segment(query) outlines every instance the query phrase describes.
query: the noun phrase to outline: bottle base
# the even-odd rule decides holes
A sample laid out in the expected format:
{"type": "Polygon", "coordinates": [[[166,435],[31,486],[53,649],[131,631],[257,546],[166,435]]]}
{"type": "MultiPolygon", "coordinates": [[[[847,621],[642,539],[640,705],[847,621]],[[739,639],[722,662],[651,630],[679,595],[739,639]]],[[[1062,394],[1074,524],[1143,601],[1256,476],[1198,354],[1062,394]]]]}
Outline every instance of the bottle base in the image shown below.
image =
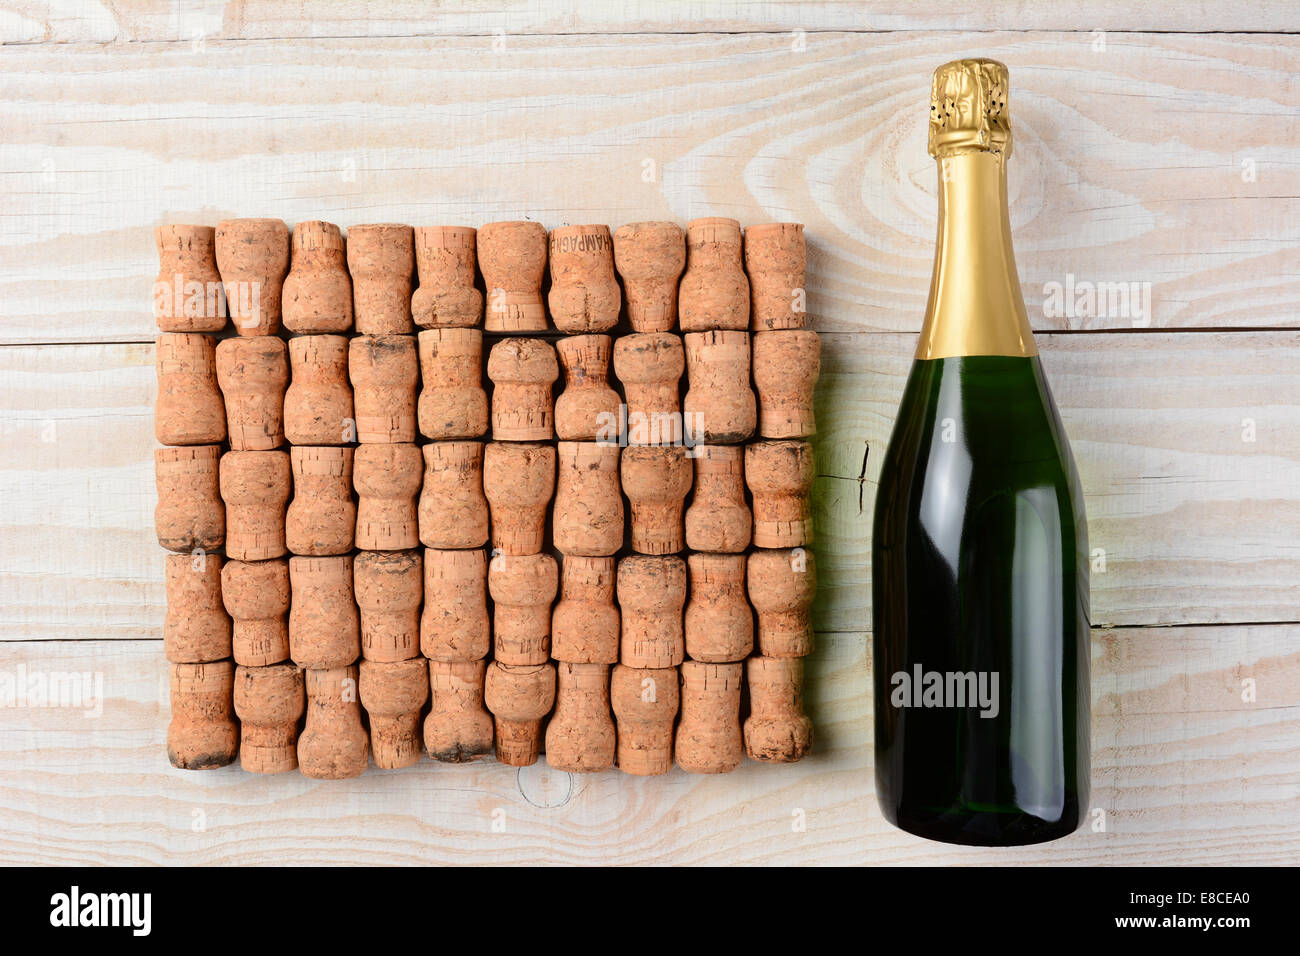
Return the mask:
{"type": "Polygon", "coordinates": [[[994,847],[1024,846],[1048,842],[1066,837],[1079,828],[1081,818],[1075,807],[1069,807],[1059,819],[1047,820],[1021,810],[985,811],[965,807],[946,811],[900,809],[896,814],[885,812],[886,819],[897,828],[927,839],[955,845],[994,847]]]}

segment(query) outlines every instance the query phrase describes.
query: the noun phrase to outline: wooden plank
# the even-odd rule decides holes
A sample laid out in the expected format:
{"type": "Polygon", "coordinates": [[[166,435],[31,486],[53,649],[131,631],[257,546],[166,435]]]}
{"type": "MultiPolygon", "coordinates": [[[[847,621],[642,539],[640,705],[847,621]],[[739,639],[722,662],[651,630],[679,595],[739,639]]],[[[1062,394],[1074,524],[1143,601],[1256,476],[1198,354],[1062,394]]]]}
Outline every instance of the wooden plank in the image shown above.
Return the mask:
{"type": "MultiPolygon", "coordinates": [[[[369,221],[472,224],[527,215],[547,224],[726,215],[745,222],[803,219],[810,243],[809,309],[824,331],[916,331],[924,308],[934,240],[935,173],[924,147],[930,72],[939,62],[972,52],[968,34],[811,34],[797,51],[785,34],[512,37],[495,53],[490,38],[280,40],[9,46],[0,75],[0,173],[6,185],[6,230],[0,245],[0,343],[146,341],[153,335],[149,293],[157,268],[150,228],[163,221],[214,222],[237,214],[326,219],[346,225],[369,221]]],[[[1296,190],[1299,36],[1109,34],[1102,52],[1088,33],[981,34],[978,49],[1012,64],[1016,144],[1010,193],[1021,275],[1034,327],[1054,331],[1120,328],[1295,328],[1300,297],[1300,191],[1296,190]],[[1081,315],[1046,307],[1049,283],[1150,282],[1150,313],[1081,315]]],[[[252,23],[273,4],[232,7],[252,23]]],[[[1157,5],[1125,3],[1114,9],[1155,10],[1157,5]]],[[[56,20],[75,14],[55,3],[56,20]]]]}

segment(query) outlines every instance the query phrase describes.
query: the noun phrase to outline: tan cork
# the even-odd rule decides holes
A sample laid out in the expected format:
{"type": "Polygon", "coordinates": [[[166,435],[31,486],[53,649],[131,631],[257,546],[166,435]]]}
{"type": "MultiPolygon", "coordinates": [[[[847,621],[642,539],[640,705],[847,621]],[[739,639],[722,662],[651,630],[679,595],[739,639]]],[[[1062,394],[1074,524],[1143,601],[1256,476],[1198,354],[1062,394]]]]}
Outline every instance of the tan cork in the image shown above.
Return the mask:
{"type": "Polygon", "coordinates": [[[488,398],[482,384],[482,332],[477,329],[448,328],[421,331],[418,336],[418,351],[423,384],[418,401],[418,423],[421,434],[432,439],[478,438],[484,435],[488,427],[488,398]]]}
{"type": "Polygon", "coordinates": [[[356,331],[363,335],[395,335],[410,334],[413,330],[411,312],[412,280],[415,270],[413,231],[409,225],[385,223],[352,226],[347,231],[347,261],[353,287],[353,307],[356,331]]]}
{"type": "Polygon", "coordinates": [[[753,612],[747,599],[745,586],[746,558],[743,554],[697,554],[688,555],[690,598],[684,613],[685,653],[692,659],[708,663],[722,663],[743,660],[753,650],[754,632],[753,612]]]}
{"type": "Polygon", "coordinates": [[[683,402],[684,416],[691,426],[691,437],[700,442],[725,444],[743,441],[753,435],[757,422],[756,398],[750,384],[750,346],[748,333],[741,331],[715,331],[686,335],[686,362],[689,388],[683,402]]]}
{"type": "Polygon", "coordinates": [[[215,229],[209,226],[170,224],[155,227],[154,233],[159,259],[159,270],[154,289],[154,314],[159,330],[163,332],[221,332],[225,327],[227,315],[215,255],[215,229]]]}
{"type": "Polygon", "coordinates": [[[756,550],[749,555],[747,569],[749,598],[757,614],[757,636],[758,652],[765,657],[781,658],[804,657],[813,651],[814,639],[810,610],[817,591],[816,567],[812,551],[800,549],[756,550]]]}
{"type": "Polygon", "coordinates": [[[676,760],[679,767],[689,773],[727,773],[738,767],[743,757],[743,741],[739,710],[743,670],[743,663],[710,663],[687,661],[681,665],[681,717],[676,733],[676,760]]]}
{"type": "Polygon", "coordinates": [[[479,660],[488,654],[491,644],[491,627],[486,605],[487,587],[487,559],[483,549],[461,550],[444,550],[429,548],[424,552],[424,592],[428,597],[424,604],[420,627],[420,648],[423,655],[431,660],[450,662],[463,662],[479,660]]]}
{"type": "Polygon", "coordinates": [[[289,450],[293,474],[294,496],[286,512],[286,543],[291,554],[325,556],[351,552],[354,540],[357,508],[352,498],[353,449],[349,447],[294,446],[289,450]]]}
{"type": "Polygon", "coordinates": [[[214,338],[199,333],[163,333],[157,337],[155,354],[158,392],[155,408],[155,434],[159,442],[166,445],[198,445],[219,443],[226,439],[226,413],[216,374],[216,350],[214,338]]]}
{"type": "Polygon", "coordinates": [[[219,465],[221,450],[219,444],[155,449],[155,474],[158,501],[155,510],[155,528],[160,546],[173,551],[209,551],[221,547],[225,538],[225,508],[220,496],[219,481],[219,465]]]}
{"type": "Polygon", "coordinates": [[[613,668],[611,680],[611,702],[617,721],[617,765],[622,772],[640,776],[661,775],[672,769],[674,725],[679,707],[679,679],[677,668],[639,669],[619,664],[613,668]]]}
{"type": "Polygon", "coordinates": [[[615,554],[622,545],[624,533],[624,509],[619,476],[620,447],[614,444],[560,441],[557,446],[558,469],[553,517],[553,539],[556,549],[567,555],[606,556],[615,554]]]}
{"type": "Polygon", "coordinates": [[[558,330],[571,334],[608,331],[617,324],[621,306],[621,291],[614,273],[613,244],[608,225],[567,225],[550,231],[548,249],[551,280],[548,303],[551,319],[558,330]]]}
{"type": "Polygon", "coordinates": [[[288,562],[285,558],[255,562],[227,561],[222,570],[222,593],[224,606],[233,619],[232,650],[236,664],[259,667],[282,662],[289,658],[288,614],[291,596],[288,562]]]}
{"type": "Polygon", "coordinates": [[[419,761],[423,751],[421,711],[429,695],[429,680],[426,662],[421,658],[413,658],[387,662],[364,660],[359,665],[359,689],[361,702],[369,717],[370,741],[375,765],[381,769],[395,769],[413,765],[419,761]]]}
{"type": "Polygon", "coordinates": [[[239,729],[233,710],[234,663],[227,661],[200,663],[179,663],[171,665],[170,692],[172,716],[168,727],[167,740],[168,757],[172,765],[180,769],[201,770],[226,766],[233,762],[238,751],[239,729]]]}
{"type": "Polygon", "coordinates": [[[417,500],[422,485],[423,463],[421,450],[415,444],[363,444],[354,450],[353,484],[358,496],[358,505],[355,546],[363,550],[407,550],[420,545],[417,500]]]}
{"type": "Polygon", "coordinates": [[[226,512],[226,557],[242,561],[257,561],[278,557],[286,553],[285,528],[285,513],[291,485],[290,455],[284,451],[229,451],[222,456],[219,467],[219,485],[226,512]]]}
{"type": "Polygon", "coordinates": [[[686,599],[687,579],[686,563],[679,557],[633,555],[619,560],[617,575],[617,598],[621,614],[620,662],[630,667],[643,668],[664,668],[679,665],[684,658],[683,607],[686,599]]]}
{"type": "Polygon", "coordinates": [[[349,443],[355,438],[356,428],[354,420],[353,395],[348,373],[349,339],[340,335],[305,335],[289,340],[288,348],[291,377],[284,399],[284,434],[289,443],[307,445],[340,445],[349,443]]]}
{"type": "Polygon", "coordinates": [[[613,361],[615,373],[624,388],[627,412],[627,443],[637,445],[674,444],[683,439],[679,395],[679,381],[685,369],[685,354],[680,336],[665,332],[634,334],[620,337],[614,344],[613,361]]]}
{"type": "Polygon", "coordinates": [[[493,719],[484,706],[484,686],[487,664],[485,660],[446,661],[428,660],[431,695],[430,709],[423,726],[424,747],[430,757],[441,762],[458,763],[473,761],[490,754],[493,749],[494,732],[493,719]]]}
{"type": "Polygon", "coordinates": [[[357,666],[340,666],[322,669],[309,669],[305,671],[306,713],[305,727],[298,743],[298,759],[302,774],[307,777],[321,779],[340,779],[358,776],[366,770],[369,758],[369,739],[362,724],[358,690],[359,673],[357,666]]]}
{"type": "Polygon", "coordinates": [[[172,663],[194,663],[222,660],[231,657],[231,621],[222,602],[221,583],[222,557],[212,554],[168,554],[165,558],[165,578],[166,610],[163,629],[165,657],[172,663]]]}
{"type": "Polygon", "coordinates": [[[747,446],[745,456],[745,475],[747,484],[752,494],[754,523],[753,545],[759,548],[786,548],[810,544],[813,540],[813,521],[811,511],[810,494],[814,473],[814,457],[812,447],[807,441],[758,441],[747,446]]]}
{"type": "Polygon", "coordinates": [[[547,764],[555,769],[573,773],[591,773],[610,769],[614,763],[616,744],[615,724],[611,713],[610,690],[610,665],[601,663],[579,663],[561,662],[556,665],[557,681],[555,708],[545,732],[545,748],[547,764]]]}
{"type": "Polygon", "coordinates": [[[235,672],[233,698],[234,709],[241,722],[240,763],[242,769],[251,773],[273,774],[295,770],[298,765],[297,752],[298,724],[305,712],[305,697],[303,673],[295,664],[281,663],[265,666],[237,666],[235,672]]]}
{"type": "Polygon", "coordinates": [[[488,223],[479,229],[477,239],[477,254],[486,289],[485,329],[490,332],[534,332],[547,330],[547,319],[541,293],[541,287],[546,268],[547,246],[546,230],[538,223],[525,221],[488,223]]]}
{"type": "Polygon", "coordinates": [[[679,325],[684,334],[716,330],[744,330],[749,328],[750,312],[749,284],[742,267],[742,235],[739,223],[733,219],[719,218],[706,218],[690,221],[686,230],[687,264],[679,289],[679,325]]]}
{"type": "Polygon", "coordinates": [[[364,335],[353,338],[349,345],[348,368],[354,392],[354,404],[357,441],[364,443],[392,443],[413,442],[416,437],[416,411],[419,368],[415,336],[406,335],[364,335]]]}
{"type": "Polygon", "coordinates": [[[423,597],[423,562],[420,550],[391,552],[361,551],[355,556],[353,566],[355,597],[360,613],[361,652],[365,661],[386,662],[404,661],[419,655],[421,605],[423,597]]]}
{"type": "Polygon", "coordinates": [[[499,341],[490,351],[486,371],[494,386],[491,404],[492,438],[497,441],[546,441],[554,438],[554,418],[552,386],[560,374],[554,347],[542,339],[519,338],[499,341]]]}
{"type": "Polygon", "coordinates": [[[510,666],[494,660],[487,668],[485,679],[485,704],[494,717],[496,757],[499,762],[512,766],[527,766],[536,763],[541,742],[541,721],[551,710],[554,701],[556,679],[554,666],[548,663],[528,666],[510,666]]]}
{"type": "Polygon", "coordinates": [[[744,258],[751,288],[751,330],[758,331],[805,328],[807,324],[805,275],[806,267],[806,253],[803,223],[767,223],[747,227],[744,236],[744,258]]]}
{"type": "Polygon", "coordinates": [[[349,332],[353,327],[352,284],[347,268],[343,235],[338,226],[324,221],[298,222],[293,228],[290,272],[284,281],[282,295],[282,320],[286,329],[297,334],[319,334],[349,332]]]}
{"type": "Polygon", "coordinates": [[[555,446],[543,444],[492,442],[485,445],[483,488],[490,507],[492,547],[507,555],[537,554],[543,547],[547,510],[555,489],[557,453],[555,446]]]}
{"type": "Polygon", "coordinates": [[[284,399],[289,377],[287,346],[283,340],[273,337],[225,339],[216,347],[216,369],[226,411],[230,449],[237,451],[270,450],[284,445],[283,413],[284,399]]]}
{"type": "Polygon", "coordinates": [[[606,335],[577,335],[560,340],[555,347],[565,376],[565,389],[555,401],[554,417],[556,433],[561,440],[590,441],[600,438],[611,439],[615,437],[621,400],[618,394],[609,384],[608,372],[612,349],[612,339],[606,335]]]}
{"type": "Polygon", "coordinates": [[[354,599],[352,555],[327,557],[291,557],[289,565],[292,598],[289,619],[290,658],[303,668],[338,668],[352,663],[360,656],[359,613],[354,599]]]}
{"type": "Polygon", "coordinates": [[[801,658],[782,659],[763,657],[754,657],[745,662],[751,713],[744,723],[743,730],[746,752],[755,761],[786,763],[798,761],[811,750],[814,736],[811,720],[803,713],[803,662],[801,658]]]}
{"type": "Polygon", "coordinates": [[[752,537],[752,515],[745,498],[743,446],[699,445],[694,448],[694,480],[692,500],[685,514],[685,532],[687,548],[701,552],[738,553],[745,551],[752,537]]]}
{"type": "Polygon", "coordinates": [[[468,227],[436,226],[414,228],[414,240],[419,286],[412,295],[411,310],[414,323],[423,328],[473,328],[482,322],[484,307],[483,295],[474,285],[476,266],[476,229],[468,227]]]}
{"type": "Polygon", "coordinates": [[[693,468],[686,449],[681,446],[626,447],[621,456],[621,482],[631,506],[631,546],[638,553],[657,555],[676,553],[685,547],[683,518],[685,499],[691,488],[693,468]]]}
{"type": "Polygon", "coordinates": [[[562,558],[560,599],[554,608],[551,625],[552,639],[551,655],[554,659],[574,663],[612,664],[617,662],[619,653],[620,615],[614,600],[616,577],[616,559],[612,557],[566,556],[562,558]]]}
{"type": "Polygon", "coordinates": [[[820,372],[820,339],[817,333],[809,330],[754,333],[753,338],[753,375],[758,394],[760,437],[772,439],[805,438],[817,433],[813,400],[814,388],[820,372]]]}
{"type": "Polygon", "coordinates": [[[489,533],[489,509],[483,490],[483,466],[484,444],[476,441],[439,441],[423,446],[424,476],[419,502],[418,519],[420,539],[427,547],[449,549],[482,547],[487,541],[489,533]]]}
{"type": "Polygon", "coordinates": [[[629,323],[635,332],[667,332],[676,325],[678,283],[686,262],[685,234],[677,223],[648,221],[626,224],[616,230],[613,237],[615,262],[624,285],[629,323]]]}
{"type": "Polygon", "coordinates": [[[223,285],[228,312],[239,336],[274,336],[280,331],[283,282],[290,265],[290,232],[283,220],[271,218],[247,218],[221,221],[215,229],[215,258],[223,285]]]}
{"type": "Polygon", "coordinates": [[[540,664],[549,660],[551,643],[551,610],[558,590],[558,571],[555,559],[549,554],[528,555],[498,555],[489,563],[488,578],[489,590],[494,602],[493,633],[494,658],[502,664],[516,666],[540,664]]]}

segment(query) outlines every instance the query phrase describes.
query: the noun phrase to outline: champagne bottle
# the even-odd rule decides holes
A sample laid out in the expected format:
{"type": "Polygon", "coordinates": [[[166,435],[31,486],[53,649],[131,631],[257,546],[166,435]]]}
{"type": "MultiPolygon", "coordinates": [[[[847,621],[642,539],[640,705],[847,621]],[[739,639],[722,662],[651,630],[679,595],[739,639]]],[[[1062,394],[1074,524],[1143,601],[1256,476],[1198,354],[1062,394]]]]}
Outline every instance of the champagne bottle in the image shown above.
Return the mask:
{"type": "Polygon", "coordinates": [[[1039,360],[1021,294],[1011,244],[1005,168],[1012,146],[1007,107],[1008,74],[1004,64],[983,59],[947,63],[934,74],[928,148],[938,163],[940,204],[936,255],[924,325],[882,469],[874,518],[873,607],[876,784],[882,812],[893,825],[926,838],[969,845],[1019,845],[1055,839],[1075,830],[1087,809],[1089,781],[1089,682],[1088,557],[1083,499],[1069,445],[1039,360]]]}

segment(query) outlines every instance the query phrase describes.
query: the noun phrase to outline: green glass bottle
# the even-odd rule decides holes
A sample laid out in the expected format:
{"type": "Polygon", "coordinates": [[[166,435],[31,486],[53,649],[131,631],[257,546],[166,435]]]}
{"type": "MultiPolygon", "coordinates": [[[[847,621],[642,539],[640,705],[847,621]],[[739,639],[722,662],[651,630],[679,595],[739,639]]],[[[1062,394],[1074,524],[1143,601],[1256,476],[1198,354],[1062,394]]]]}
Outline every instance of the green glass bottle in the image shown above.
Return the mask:
{"type": "Polygon", "coordinates": [[[1011,245],[1005,164],[1010,152],[1006,67],[992,60],[961,60],[935,72],[930,123],[930,148],[941,173],[938,241],[926,318],[880,476],[873,533],[873,614],[876,784],[882,812],[897,827],[930,839],[972,845],[1019,845],[1055,839],[1076,830],[1087,811],[1089,791],[1089,678],[1088,555],[1083,499],[1065,432],[1043,373],[1023,303],[1011,245]]]}

